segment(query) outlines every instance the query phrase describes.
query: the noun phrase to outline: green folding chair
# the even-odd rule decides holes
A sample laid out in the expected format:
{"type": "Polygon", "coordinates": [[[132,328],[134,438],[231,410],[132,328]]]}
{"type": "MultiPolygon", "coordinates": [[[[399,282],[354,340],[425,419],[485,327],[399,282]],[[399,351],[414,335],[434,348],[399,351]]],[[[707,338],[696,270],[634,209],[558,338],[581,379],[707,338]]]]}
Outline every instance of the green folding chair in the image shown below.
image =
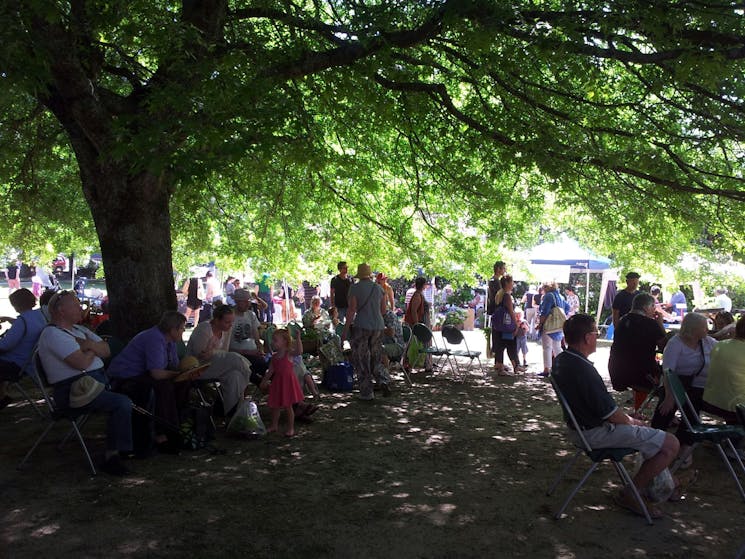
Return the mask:
{"type": "Polygon", "coordinates": [[[682,419],[690,435],[694,446],[702,442],[710,442],[716,447],[721,458],[736,484],[742,498],[745,502],[745,492],[738,476],[727,457],[723,445],[727,444],[745,477],[745,466],[732,442],[732,438],[737,439],[745,435],[743,428],[737,425],[706,425],[702,423],[686,392],[684,387],[677,375],[670,369],[666,369],[664,373],[667,385],[673,395],[682,419]]]}
{"type": "Polygon", "coordinates": [[[635,454],[638,450],[631,448],[603,448],[593,449],[588,442],[568,402],[559,388],[553,376],[549,375],[549,379],[560,403],[565,417],[577,433],[582,444],[577,446],[578,450],[574,455],[565,465],[547,491],[547,496],[551,496],[561,481],[583,453],[591,460],[591,466],[569,494],[555,515],[556,520],[560,519],[568,505],[590,476],[604,460],[610,460],[624,485],[630,489],[641,508],[648,523],[652,526],[653,522],[645,503],[634,484],[630,475],[622,463],[625,456],[635,454]]]}

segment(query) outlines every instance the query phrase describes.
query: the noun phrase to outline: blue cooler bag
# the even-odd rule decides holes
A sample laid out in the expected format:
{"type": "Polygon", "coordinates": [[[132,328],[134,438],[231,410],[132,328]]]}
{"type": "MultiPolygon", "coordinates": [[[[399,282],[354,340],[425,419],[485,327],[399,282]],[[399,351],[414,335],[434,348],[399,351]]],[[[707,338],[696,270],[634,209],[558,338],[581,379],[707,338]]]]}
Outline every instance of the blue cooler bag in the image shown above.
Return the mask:
{"type": "Polygon", "coordinates": [[[326,371],[324,375],[324,384],[328,390],[337,392],[352,391],[354,378],[352,365],[347,362],[342,362],[330,366],[326,371]]]}

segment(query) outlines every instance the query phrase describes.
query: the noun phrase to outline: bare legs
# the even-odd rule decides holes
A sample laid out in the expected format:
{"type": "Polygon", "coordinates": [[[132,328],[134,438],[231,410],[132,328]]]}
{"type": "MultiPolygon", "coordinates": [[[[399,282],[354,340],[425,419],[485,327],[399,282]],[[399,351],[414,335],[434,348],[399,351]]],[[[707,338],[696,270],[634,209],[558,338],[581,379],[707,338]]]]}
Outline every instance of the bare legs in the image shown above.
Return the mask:
{"type": "Polygon", "coordinates": [[[295,435],[294,424],[295,415],[292,406],[282,408],[271,408],[271,423],[266,432],[277,432],[280,414],[283,408],[286,414],[287,429],[285,432],[285,436],[291,437],[295,435]]]}

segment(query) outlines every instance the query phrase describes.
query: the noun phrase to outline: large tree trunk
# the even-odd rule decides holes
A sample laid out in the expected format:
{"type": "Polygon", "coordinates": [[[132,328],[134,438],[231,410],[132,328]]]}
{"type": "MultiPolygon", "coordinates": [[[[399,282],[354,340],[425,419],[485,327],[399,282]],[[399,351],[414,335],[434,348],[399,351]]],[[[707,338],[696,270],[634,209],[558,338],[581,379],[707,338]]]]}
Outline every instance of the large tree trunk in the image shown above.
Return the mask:
{"type": "Polygon", "coordinates": [[[118,168],[108,169],[98,165],[95,174],[81,170],[85,191],[88,198],[98,234],[103,261],[111,315],[116,335],[127,340],[138,332],[156,324],[163,311],[177,308],[172,267],[169,203],[169,189],[164,179],[145,173],[132,177],[122,174],[118,168]],[[92,177],[95,181],[94,185],[86,184],[92,177]],[[106,193],[102,197],[94,193],[106,193]]]}

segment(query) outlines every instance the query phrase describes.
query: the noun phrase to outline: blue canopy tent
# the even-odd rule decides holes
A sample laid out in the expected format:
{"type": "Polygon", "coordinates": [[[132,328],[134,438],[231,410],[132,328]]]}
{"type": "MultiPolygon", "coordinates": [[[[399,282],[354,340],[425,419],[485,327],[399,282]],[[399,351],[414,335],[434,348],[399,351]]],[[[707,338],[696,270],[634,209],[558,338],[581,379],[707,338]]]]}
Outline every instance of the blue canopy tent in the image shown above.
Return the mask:
{"type": "Polygon", "coordinates": [[[603,273],[603,280],[601,286],[600,302],[597,314],[599,319],[603,297],[607,288],[607,272],[612,268],[609,260],[595,255],[579,246],[577,242],[565,237],[561,242],[547,243],[536,246],[530,253],[530,262],[533,273],[539,277],[555,279],[560,276],[564,278],[563,283],[568,282],[569,273],[586,273],[585,306],[585,312],[588,312],[589,302],[589,293],[590,273],[603,273]]]}

